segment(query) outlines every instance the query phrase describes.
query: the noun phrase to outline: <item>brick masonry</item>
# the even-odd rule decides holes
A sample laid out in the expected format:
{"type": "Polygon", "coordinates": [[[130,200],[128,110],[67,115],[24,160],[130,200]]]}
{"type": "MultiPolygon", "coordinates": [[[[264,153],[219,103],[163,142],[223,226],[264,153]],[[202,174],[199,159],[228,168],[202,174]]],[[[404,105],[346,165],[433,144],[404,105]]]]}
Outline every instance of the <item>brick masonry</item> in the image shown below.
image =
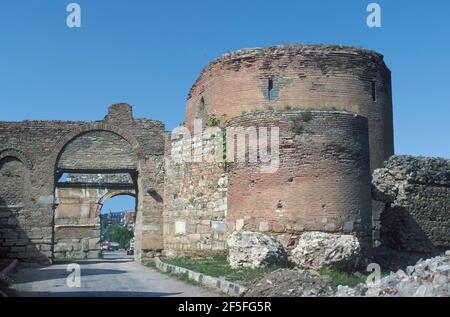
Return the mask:
{"type": "Polygon", "coordinates": [[[394,153],[392,107],[391,75],[383,60],[383,56],[375,52],[352,47],[321,45],[287,45],[253,49],[245,49],[223,55],[207,65],[191,89],[188,97],[186,111],[186,126],[192,130],[194,119],[198,117],[204,118],[214,114],[223,124],[228,120],[247,112],[289,108],[327,110],[332,108],[356,113],[368,118],[371,161],[372,169],[382,166],[383,161],[394,153]]]}
{"type": "Polygon", "coordinates": [[[369,154],[367,119],[351,113],[329,112],[270,111],[239,116],[229,121],[230,127],[278,127],[280,140],[279,167],[273,172],[265,173],[260,170],[261,162],[254,163],[237,161],[228,163],[229,184],[228,189],[228,212],[227,219],[230,230],[242,229],[278,234],[286,246],[296,241],[290,241],[303,231],[319,231],[357,234],[366,245],[370,245],[371,212],[369,154]]]}

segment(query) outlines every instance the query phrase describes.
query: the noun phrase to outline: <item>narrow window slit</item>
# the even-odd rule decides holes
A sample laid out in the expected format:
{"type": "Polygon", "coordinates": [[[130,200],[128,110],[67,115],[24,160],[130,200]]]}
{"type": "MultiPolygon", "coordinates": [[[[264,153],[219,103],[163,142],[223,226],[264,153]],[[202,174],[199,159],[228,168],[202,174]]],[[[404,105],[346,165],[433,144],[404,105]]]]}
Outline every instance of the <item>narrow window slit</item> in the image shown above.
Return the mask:
{"type": "Polygon", "coordinates": [[[371,82],[372,96],[372,100],[375,101],[376,101],[376,82],[374,81],[371,82]]]}
{"type": "Polygon", "coordinates": [[[268,99],[271,100],[273,99],[273,81],[274,80],[270,79],[268,81],[268,99]]]}

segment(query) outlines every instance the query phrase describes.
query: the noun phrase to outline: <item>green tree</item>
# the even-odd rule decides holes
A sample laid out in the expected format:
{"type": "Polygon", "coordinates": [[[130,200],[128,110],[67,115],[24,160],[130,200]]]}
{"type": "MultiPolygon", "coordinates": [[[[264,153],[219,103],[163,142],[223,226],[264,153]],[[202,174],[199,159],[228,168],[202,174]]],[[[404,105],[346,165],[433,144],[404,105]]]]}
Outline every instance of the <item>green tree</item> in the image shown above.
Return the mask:
{"type": "Polygon", "coordinates": [[[106,240],[119,243],[119,247],[122,248],[128,248],[130,241],[133,237],[134,235],[133,230],[124,226],[118,225],[113,225],[110,229],[106,235],[106,240]]]}

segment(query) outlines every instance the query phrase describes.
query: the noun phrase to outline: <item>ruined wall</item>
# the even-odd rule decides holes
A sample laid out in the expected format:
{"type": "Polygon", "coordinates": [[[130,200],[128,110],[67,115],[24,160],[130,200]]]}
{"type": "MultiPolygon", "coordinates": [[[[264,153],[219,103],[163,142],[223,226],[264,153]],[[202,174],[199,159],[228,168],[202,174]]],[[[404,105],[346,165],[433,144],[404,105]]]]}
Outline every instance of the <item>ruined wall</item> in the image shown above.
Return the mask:
{"type": "Polygon", "coordinates": [[[30,198],[27,189],[30,184],[30,173],[29,168],[31,167],[16,157],[24,157],[21,153],[10,150],[0,152],[0,258],[16,258],[21,259],[32,257],[36,262],[45,261],[51,254],[51,241],[44,238],[51,236],[51,228],[41,228],[40,224],[41,220],[41,209],[30,210],[30,198]],[[40,242],[37,246],[29,241],[40,242]]]}
{"type": "Polygon", "coordinates": [[[328,110],[332,108],[357,113],[368,118],[371,165],[373,169],[381,166],[383,161],[394,153],[393,135],[391,78],[390,72],[384,63],[383,56],[375,52],[351,47],[310,45],[291,45],[252,49],[245,49],[224,55],[211,62],[203,71],[189,93],[186,110],[186,126],[192,129],[194,118],[204,118],[213,115],[222,123],[245,112],[260,111],[275,109],[319,109],[328,110]]]}
{"type": "Polygon", "coordinates": [[[55,213],[54,246],[54,259],[69,258],[98,258],[100,249],[100,212],[101,206],[98,199],[104,194],[97,189],[93,188],[56,188],[56,197],[57,207],[55,213]]]}
{"type": "Polygon", "coordinates": [[[65,146],[64,152],[61,155],[58,162],[58,169],[67,170],[137,170],[138,164],[138,158],[131,145],[119,135],[106,131],[95,131],[88,132],[76,138],[65,146]]]}
{"type": "MultiPolygon", "coordinates": [[[[67,166],[63,166],[55,172],[60,157],[65,149],[72,149],[68,144],[80,144],[76,140],[84,135],[95,136],[98,131],[105,131],[119,136],[128,143],[126,150],[132,149],[138,160],[136,167],[138,192],[138,209],[136,231],[140,234],[136,241],[136,256],[139,260],[141,255],[163,247],[162,234],[162,223],[164,168],[164,147],[165,137],[163,124],[158,121],[132,118],[131,107],[125,104],[112,105],[105,120],[93,122],[46,121],[0,122],[0,159],[7,157],[16,158],[26,165],[27,182],[24,183],[26,196],[19,209],[12,203],[0,203],[2,210],[8,212],[1,214],[1,231],[9,234],[0,240],[0,247],[5,249],[5,257],[18,258],[29,261],[47,261],[52,259],[54,202],[55,182],[67,166]],[[10,233],[9,226],[15,222],[21,230],[18,237],[10,233]],[[156,189],[151,195],[147,191],[148,186],[156,189]]],[[[77,154],[79,159],[70,163],[71,168],[87,167],[92,169],[103,168],[105,165],[93,165],[97,160],[77,154]]],[[[1,186],[7,193],[1,192],[5,199],[14,191],[13,177],[1,186]]],[[[113,160],[115,156],[109,158],[109,168],[124,167],[113,160]]],[[[96,153],[95,148],[86,148],[87,153],[96,153]]]]}
{"type": "Polygon", "coordinates": [[[450,160],[435,158],[404,156],[393,156],[385,163],[385,167],[375,170],[373,174],[373,197],[386,205],[380,216],[381,226],[381,241],[384,246],[401,251],[424,253],[434,253],[440,250],[447,250],[450,246],[450,160]]]}
{"type": "MultiPolygon", "coordinates": [[[[177,139],[173,140],[168,136],[166,151],[166,169],[164,223],[164,239],[165,255],[170,256],[189,254],[213,254],[222,253],[226,248],[226,240],[227,228],[226,224],[227,206],[227,176],[225,172],[225,164],[218,162],[208,162],[206,157],[199,158],[201,162],[179,161],[184,149],[192,154],[194,148],[198,148],[204,146],[208,148],[211,138],[204,139],[200,136],[195,136],[191,139],[177,139]]],[[[205,156],[214,156],[213,151],[205,151],[205,156]]]]}
{"type": "Polygon", "coordinates": [[[84,174],[68,174],[67,177],[66,182],[73,183],[96,184],[114,184],[133,185],[134,182],[130,174],[126,173],[108,174],[84,174]]]}
{"type": "Polygon", "coordinates": [[[117,195],[125,194],[136,195],[135,190],[128,186],[120,186],[120,184],[113,184],[109,186],[102,186],[101,184],[89,183],[81,184],[59,183],[56,189],[56,204],[54,234],[54,258],[59,259],[74,258],[78,259],[89,258],[98,258],[100,250],[100,215],[103,204],[106,200],[117,195]]]}
{"type": "Polygon", "coordinates": [[[285,245],[295,243],[296,234],[306,231],[342,232],[354,233],[360,238],[363,245],[370,245],[371,208],[370,197],[370,176],[367,119],[351,113],[335,112],[304,112],[294,111],[284,112],[271,111],[262,113],[246,114],[229,120],[229,127],[254,127],[259,130],[264,127],[278,127],[280,143],[279,152],[279,167],[272,172],[261,172],[261,162],[252,163],[247,160],[244,162],[236,160],[228,163],[228,209],[227,220],[230,231],[242,229],[278,234],[285,245]]]}

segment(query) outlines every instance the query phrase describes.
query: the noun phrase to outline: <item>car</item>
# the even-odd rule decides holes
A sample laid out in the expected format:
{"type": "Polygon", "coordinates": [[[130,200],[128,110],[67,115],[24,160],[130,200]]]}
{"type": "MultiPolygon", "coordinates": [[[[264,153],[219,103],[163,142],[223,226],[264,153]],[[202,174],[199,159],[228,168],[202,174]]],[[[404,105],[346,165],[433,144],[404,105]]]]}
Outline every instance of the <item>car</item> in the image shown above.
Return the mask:
{"type": "Polygon", "coordinates": [[[115,242],[111,242],[110,241],[108,250],[111,251],[115,251],[119,250],[119,243],[115,242]]]}
{"type": "Polygon", "coordinates": [[[101,247],[101,251],[108,251],[110,247],[110,243],[108,241],[104,241],[103,243],[102,241],[101,247]]]}

